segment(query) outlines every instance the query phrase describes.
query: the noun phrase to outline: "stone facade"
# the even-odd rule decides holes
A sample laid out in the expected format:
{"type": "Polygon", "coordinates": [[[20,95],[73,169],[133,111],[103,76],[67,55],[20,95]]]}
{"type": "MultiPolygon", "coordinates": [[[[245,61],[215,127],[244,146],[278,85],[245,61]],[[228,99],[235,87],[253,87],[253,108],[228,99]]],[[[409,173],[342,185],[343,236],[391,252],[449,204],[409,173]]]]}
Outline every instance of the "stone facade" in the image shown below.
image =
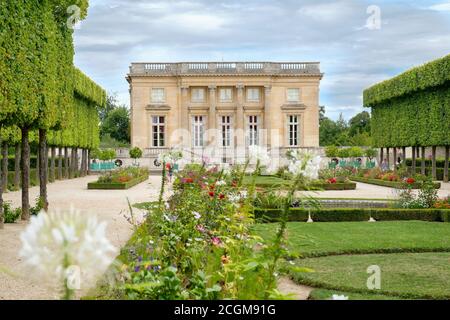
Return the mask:
{"type": "Polygon", "coordinates": [[[249,145],[256,144],[267,147],[271,152],[294,148],[315,148],[319,146],[319,89],[322,76],[319,63],[261,63],[257,62],[239,63],[219,62],[221,63],[132,63],[127,79],[130,85],[131,109],[131,144],[145,150],[146,156],[155,155],[164,150],[172,148],[181,148],[195,155],[203,154],[208,150],[213,153],[212,158],[226,162],[233,162],[239,157],[244,156],[249,145]]]}

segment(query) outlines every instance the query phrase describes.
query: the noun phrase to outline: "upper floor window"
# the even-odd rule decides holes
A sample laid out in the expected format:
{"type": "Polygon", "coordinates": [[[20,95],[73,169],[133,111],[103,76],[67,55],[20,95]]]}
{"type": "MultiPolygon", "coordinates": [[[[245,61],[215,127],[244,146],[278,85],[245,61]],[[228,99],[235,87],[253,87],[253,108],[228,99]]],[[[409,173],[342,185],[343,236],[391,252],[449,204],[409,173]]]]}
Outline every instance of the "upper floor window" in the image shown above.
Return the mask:
{"type": "Polygon", "coordinates": [[[151,101],[154,103],[158,103],[165,102],[165,89],[161,88],[152,88],[151,93],[151,101]]]}
{"type": "Polygon", "coordinates": [[[257,88],[248,88],[247,91],[247,101],[252,102],[259,102],[260,100],[260,90],[257,88]]]}
{"type": "Polygon", "coordinates": [[[220,91],[220,101],[223,102],[231,102],[233,98],[233,92],[231,88],[221,88],[220,91]]]}
{"type": "Polygon", "coordinates": [[[205,100],[205,90],[202,88],[193,88],[191,91],[191,98],[192,102],[204,102],[205,100]]]}
{"type": "Polygon", "coordinates": [[[300,100],[300,89],[296,88],[291,88],[287,89],[287,101],[290,102],[299,102],[300,100]]]}

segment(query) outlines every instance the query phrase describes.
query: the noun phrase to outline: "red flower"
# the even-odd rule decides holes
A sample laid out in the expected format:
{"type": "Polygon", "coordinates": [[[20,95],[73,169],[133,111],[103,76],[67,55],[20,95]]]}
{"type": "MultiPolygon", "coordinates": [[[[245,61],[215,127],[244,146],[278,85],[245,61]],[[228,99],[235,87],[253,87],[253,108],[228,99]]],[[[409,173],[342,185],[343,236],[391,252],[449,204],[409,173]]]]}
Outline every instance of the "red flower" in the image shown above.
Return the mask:
{"type": "Polygon", "coordinates": [[[232,181],[232,187],[236,188],[237,186],[237,182],[236,181],[232,181]]]}
{"type": "Polygon", "coordinates": [[[215,195],[216,194],[212,191],[210,191],[209,194],[210,197],[214,197],[215,195]]]}
{"type": "Polygon", "coordinates": [[[214,190],[215,188],[214,184],[213,186],[212,184],[209,188],[211,189],[209,190],[214,190]]]}
{"type": "Polygon", "coordinates": [[[219,200],[220,198],[221,200],[225,198],[225,195],[224,194],[220,194],[219,196],[219,200]]]}
{"type": "Polygon", "coordinates": [[[183,178],[182,181],[184,183],[193,183],[193,179],[191,178],[183,178]]]}
{"type": "Polygon", "coordinates": [[[333,184],[337,183],[337,179],[335,178],[330,178],[329,180],[328,178],[328,183],[333,184]]]}
{"type": "Polygon", "coordinates": [[[218,246],[220,246],[222,243],[223,242],[219,239],[221,238],[215,237],[214,236],[211,240],[213,245],[218,246]]]}
{"type": "Polygon", "coordinates": [[[408,178],[406,181],[407,184],[414,184],[415,183],[415,179],[413,178],[408,178]]]}

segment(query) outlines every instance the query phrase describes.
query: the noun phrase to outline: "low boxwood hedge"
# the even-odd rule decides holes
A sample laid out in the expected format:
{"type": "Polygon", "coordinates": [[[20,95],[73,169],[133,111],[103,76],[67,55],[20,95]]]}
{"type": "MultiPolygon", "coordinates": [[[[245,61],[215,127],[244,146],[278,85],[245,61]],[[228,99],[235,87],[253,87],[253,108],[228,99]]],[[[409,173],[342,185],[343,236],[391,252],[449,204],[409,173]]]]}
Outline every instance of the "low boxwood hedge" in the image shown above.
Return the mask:
{"type": "Polygon", "coordinates": [[[355,190],[356,188],[356,183],[352,182],[345,182],[343,183],[333,183],[335,184],[329,183],[316,183],[312,184],[313,189],[314,188],[326,190],[355,190]]]}
{"type": "MultiPolygon", "coordinates": [[[[416,220],[435,222],[450,222],[450,210],[436,209],[386,209],[382,208],[370,209],[356,209],[344,208],[330,209],[310,210],[299,208],[291,208],[289,214],[288,221],[293,222],[306,222],[310,213],[313,220],[317,222],[337,222],[368,221],[370,217],[378,221],[416,220]]],[[[260,222],[278,222],[283,211],[280,209],[261,209],[257,208],[254,212],[256,219],[260,222]]]]}
{"type": "MultiPolygon", "coordinates": [[[[438,180],[442,181],[444,176],[444,169],[442,168],[437,168],[436,171],[436,180],[438,180]]],[[[432,168],[430,167],[426,167],[425,173],[427,176],[431,176],[432,174],[432,168]]],[[[420,167],[416,167],[416,172],[417,174],[421,174],[421,167],[419,166],[420,167]]],[[[411,173],[412,170],[412,167],[408,167],[411,173]]]]}
{"type": "MultiPolygon", "coordinates": [[[[361,177],[354,176],[350,178],[352,179],[351,180],[358,182],[383,186],[399,189],[401,189],[403,185],[403,183],[402,182],[392,181],[387,181],[379,179],[373,179],[361,177]]],[[[421,188],[419,183],[415,183],[411,185],[412,189],[417,189],[421,188]]],[[[440,183],[434,183],[436,189],[440,189],[441,185],[440,183]]]]}
{"type": "Polygon", "coordinates": [[[121,190],[128,189],[134,186],[147,180],[149,176],[143,176],[123,183],[118,182],[102,183],[95,182],[89,183],[88,184],[88,189],[91,190],[95,189],[104,190],[121,190]]]}

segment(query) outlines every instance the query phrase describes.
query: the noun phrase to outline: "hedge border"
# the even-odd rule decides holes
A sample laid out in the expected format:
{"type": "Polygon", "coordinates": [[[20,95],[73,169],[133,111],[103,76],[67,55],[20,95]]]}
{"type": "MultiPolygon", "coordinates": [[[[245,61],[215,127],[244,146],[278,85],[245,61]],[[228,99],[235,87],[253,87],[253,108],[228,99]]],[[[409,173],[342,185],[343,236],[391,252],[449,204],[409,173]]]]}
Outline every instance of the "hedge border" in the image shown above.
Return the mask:
{"type": "MultiPolygon", "coordinates": [[[[350,179],[354,181],[364,183],[382,186],[400,189],[402,188],[402,182],[389,181],[385,181],[380,179],[371,179],[360,177],[351,177],[350,179]]],[[[421,184],[415,183],[411,185],[412,189],[420,189],[420,185],[421,184]]],[[[441,184],[437,182],[435,184],[434,182],[435,188],[435,189],[439,189],[441,188],[441,184]]]]}
{"type": "Polygon", "coordinates": [[[96,182],[88,183],[88,190],[125,190],[135,186],[147,180],[148,180],[149,176],[142,176],[124,183],[100,183],[96,182]]]}
{"type": "MultiPolygon", "coordinates": [[[[289,222],[307,222],[310,213],[312,219],[317,222],[359,222],[368,221],[370,217],[378,221],[403,221],[414,220],[432,222],[450,222],[450,210],[440,209],[386,209],[382,208],[362,209],[344,208],[311,210],[300,208],[291,208],[288,219],[289,222]]],[[[282,209],[266,209],[256,208],[254,211],[255,218],[260,222],[269,223],[278,221],[282,213],[282,209]]]]}

